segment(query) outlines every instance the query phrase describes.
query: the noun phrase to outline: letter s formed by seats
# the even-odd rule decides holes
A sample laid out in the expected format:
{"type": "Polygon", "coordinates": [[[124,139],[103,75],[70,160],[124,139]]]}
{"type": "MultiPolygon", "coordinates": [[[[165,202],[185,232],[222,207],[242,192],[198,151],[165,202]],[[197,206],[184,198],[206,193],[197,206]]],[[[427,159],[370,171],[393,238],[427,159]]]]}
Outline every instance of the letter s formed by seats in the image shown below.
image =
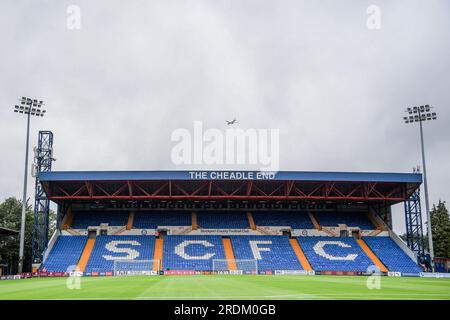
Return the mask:
{"type": "Polygon", "coordinates": [[[117,246],[121,245],[142,246],[140,245],[142,244],[137,241],[131,240],[118,240],[116,241],[112,241],[106,244],[105,247],[108,251],[116,253],[127,253],[125,254],[127,255],[123,256],[103,255],[102,257],[106,260],[132,260],[138,258],[140,254],[139,253],[138,251],[131,248],[120,248],[117,246]]]}
{"type": "Polygon", "coordinates": [[[178,244],[175,248],[175,253],[184,259],[189,260],[207,260],[211,258],[216,254],[214,253],[206,253],[202,255],[198,256],[194,256],[188,255],[185,251],[186,247],[190,245],[196,244],[197,245],[201,245],[205,247],[214,247],[214,245],[209,242],[205,240],[186,240],[178,244]]]}

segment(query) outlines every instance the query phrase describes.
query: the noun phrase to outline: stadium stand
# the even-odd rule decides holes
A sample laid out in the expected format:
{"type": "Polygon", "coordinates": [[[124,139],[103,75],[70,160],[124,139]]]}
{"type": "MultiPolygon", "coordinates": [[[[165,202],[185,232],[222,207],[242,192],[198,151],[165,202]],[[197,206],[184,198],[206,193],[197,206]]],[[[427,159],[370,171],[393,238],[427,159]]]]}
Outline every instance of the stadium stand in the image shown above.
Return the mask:
{"type": "Polygon", "coordinates": [[[107,223],[111,226],[123,226],[127,225],[129,214],[126,212],[112,212],[104,211],[98,212],[82,211],[74,213],[73,219],[71,224],[71,228],[76,229],[85,229],[91,226],[98,226],[102,223],[107,223]]]}
{"type": "Polygon", "coordinates": [[[197,222],[199,228],[210,229],[241,229],[250,228],[249,223],[247,216],[245,212],[241,211],[242,212],[197,212],[197,222]]]}
{"type": "Polygon", "coordinates": [[[164,239],[164,247],[163,270],[185,270],[208,271],[213,269],[212,263],[213,259],[226,259],[221,236],[183,236],[175,235],[173,236],[166,236],[164,239]]]}
{"type": "Polygon", "coordinates": [[[49,256],[41,269],[47,272],[66,272],[70,266],[76,266],[79,260],[85,246],[88,237],[82,236],[59,236],[49,256]]]}
{"type": "MultiPolygon", "coordinates": [[[[235,259],[256,259],[258,262],[258,270],[262,271],[275,270],[302,270],[302,266],[296,256],[287,236],[230,236],[233,248],[235,259]]],[[[239,263],[237,260],[237,269],[241,270],[239,263]]]]}
{"type": "MultiPolygon", "coordinates": [[[[313,237],[309,236],[290,238],[286,235],[231,235],[225,237],[221,235],[199,235],[189,234],[190,229],[186,229],[185,234],[173,235],[162,234],[152,235],[101,235],[88,240],[86,236],[67,235],[59,236],[41,270],[49,272],[65,272],[69,266],[77,266],[86,273],[96,272],[101,273],[114,271],[114,260],[126,259],[143,260],[154,260],[151,267],[155,272],[161,266],[163,270],[183,270],[212,271],[214,259],[225,259],[228,270],[244,270],[255,265],[248,264],[248,260],[257,260],[259,271],[291,270],[342,271],[366,272],[369,267],[375,265],[384,272],[390,271],[406,273],[417,273],[421,271],[419,267],[391,238],[383,236],[371,237],[356,240],[351,237],[319,236],[313,237]],[[239,260],[247,260],[246,266],[240,264],[239,260]]],[[[75,212],[72,227],[80,229],[105,223],[115,226],[128,226],[127,230],[133,234],[133,229],[154,229],[160,226],[193,226],[193,216],[198,222],[198,227],[206,229],[239,229],[250,228],[250,215],[258,226],[290,226],[294,229],[314,229],[315,227],[308,212],[302,211],[291,212],[285,211],[234,211],[228,212],[194,211],[148,211],[132,211],[75,212]]],[[[372,230],[375,226],[366,213],[336,212],[315,212],[314,215],[322,226],[334,226],[341,224],[363,228],[372,230]]],[[[257,228],[245,232],[262,232],[257,228]]]]}
{"type": "Polygon", "coordinates": [[[331,237],[296,237],[306,257],[314,270],[319,271],[347,271],[364,272],[373,264],[354,239],[350,237],[343,238],[331,237]]]}
{"type": "Polygon", "coordinates": [[[121,236],[97,236],[90,258],[85,268],[85,272],[114,272],[114,260],[152,260],[154,255],[154,245],[155,239],[151,236],[134,236],[125,235],[121,236]]]}
{"type": "Polygon", "coordinates": [[[253,217],[257,226],[290,226],[294,229],[314,229],[314,225],[312,223],[310,218],[306,212],[298,211],[300,212],[273,212],[257,211],[253,213],[253,217]]]}
{"type": "Polygon", "coordinates": [[[408,256],[403,251],[391,238],[387,237],[364,237],[363,239],[372,250],[388,269],[393,272],[412,273],[417,273],[421,272],[420,267],[408,256]]]}
{"type": "Polygon", "coordinates": [[[159,226],[191,226],[191,211],[172,211],[169,213],[166,211],[144,211],[142,212],[136,212],[134,216],[134,220],[133,227],[139,229],[155,229],[159,226]]]}
{"type": "Polygon", "coordinates": [[[315,212],[314,215],[320,225],[328,227],[334,226],[338,226],[340,224],[344,224],[350,227],[358,227],[363,230],[373,230],[377,228],[375,226],[369,218],[367,213],[361,212],[315,212]]]}

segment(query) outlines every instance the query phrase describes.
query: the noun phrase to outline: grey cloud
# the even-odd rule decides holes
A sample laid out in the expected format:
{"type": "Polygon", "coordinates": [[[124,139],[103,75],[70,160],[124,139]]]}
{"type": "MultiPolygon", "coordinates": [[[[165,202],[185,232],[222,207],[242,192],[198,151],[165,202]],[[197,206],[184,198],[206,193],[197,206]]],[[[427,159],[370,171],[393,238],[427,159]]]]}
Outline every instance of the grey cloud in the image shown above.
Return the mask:
{"type": "MultiPolygon", "coordinates": [[[[402,119],[405,107],[427,103],[432,104],[439,113],[439,121],[425,125],[431,200],[448,199],[449,135],[450,32],[449,1],[377,1],[382,13],[381,30],[375,31],[366,29],[366,9],[372,1],[221,1],[76,1],[81,8],[82,28],[78,31],[66,30],[66,11],[69,1],[2,1],[0,13],[0,36],[3,42],[0,57],[0,83],[2,87],[0,115],[0,139],[3,173],[0,182],[0,197],[20,196],[22,182],[25,121],[10,111],[18,96],[27,95],[45,99],[49,114],[43,119],[33,119],[32,143],[39,129],[51,129],[55,134],[56,170],[92,170],[175,169],[170,160],[170,132],[179,127],[191,128],[193,120],[203,120],[208,127],[224,128],[224,119],[237,117],[242,128],[279,128],[281,136],[281,169],[288,170],[408,171],[420,161],[418,128],[404,125],[402,119]]],[[[402,231],[402,208],[395,208],[395,228],[402,231]]]]}

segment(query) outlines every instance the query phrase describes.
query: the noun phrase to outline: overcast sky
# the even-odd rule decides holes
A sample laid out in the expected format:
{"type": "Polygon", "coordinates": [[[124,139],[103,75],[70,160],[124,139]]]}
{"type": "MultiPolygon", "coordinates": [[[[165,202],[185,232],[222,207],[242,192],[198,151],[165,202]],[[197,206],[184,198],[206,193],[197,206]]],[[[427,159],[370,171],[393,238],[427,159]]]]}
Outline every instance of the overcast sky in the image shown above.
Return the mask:
{"type": "MultiPolygon", "coordinates": [[[[207,128],[225,129],[225,119],[238,118],[238,128],[280,128],[280,170],[410,172],[420,161],[419,130],[415,125],[405,125],[402,120],[406,107],[423,104],[431,104],[439,114],[438,121],[424,124],[431,201],[449,200],[450,142],[450,1],[360,1],[268,1],[254,0],[232,1],[110,1],[31,1],[3,0],[0,5],[0,138],[2,173],[0,181],[0,201],[9,196],[21,197],[22,187],[26,121],[24,117],[12,112],[13,106],[22,95],[43,99],[47,105],[47,117],[33,120],[31,128],[32,147],[36,144],[37,130],[48,129],[54,132],[55,170],[151,170],[188,168],[172,165],[170,134],[177,128],[192,129],[193,120],[201,120],[207,128]],[[378,5],[381,11],[380,30],[367,29],[367,9],[370,5],[378,5]],[[81,29],[67,29],[68,5],[78,5],[81,10],[81,29]]],[[[403,208],[396,208],[395,230],[403,231],[403,208]]],[[[33,196],[33,184],[30,180],[29,195],[33,196]]]]}

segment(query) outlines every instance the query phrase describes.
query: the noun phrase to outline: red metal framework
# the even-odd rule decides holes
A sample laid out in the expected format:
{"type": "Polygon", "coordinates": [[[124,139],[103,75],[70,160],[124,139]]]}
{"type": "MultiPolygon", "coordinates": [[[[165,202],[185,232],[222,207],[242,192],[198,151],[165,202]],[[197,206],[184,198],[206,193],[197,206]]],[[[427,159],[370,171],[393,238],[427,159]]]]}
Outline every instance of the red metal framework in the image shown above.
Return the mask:
{"type": "Polygon", "coordinates": [[[170,180],[144,181],[129,180],[125,181],[62,181],[44,182],[43,184],[49,199],[56,202],[73,201],[119,200],[168,200],[172,199],[181,200],[214,200],[218,199],[265,200],[307,200],[352,201],[387,201],[392,203],[401,202],[408,198],[418,186],[413,183],[379,182],[346,182],[330,181],[326,182],[302,181],[240,180],[170,180]]]}

